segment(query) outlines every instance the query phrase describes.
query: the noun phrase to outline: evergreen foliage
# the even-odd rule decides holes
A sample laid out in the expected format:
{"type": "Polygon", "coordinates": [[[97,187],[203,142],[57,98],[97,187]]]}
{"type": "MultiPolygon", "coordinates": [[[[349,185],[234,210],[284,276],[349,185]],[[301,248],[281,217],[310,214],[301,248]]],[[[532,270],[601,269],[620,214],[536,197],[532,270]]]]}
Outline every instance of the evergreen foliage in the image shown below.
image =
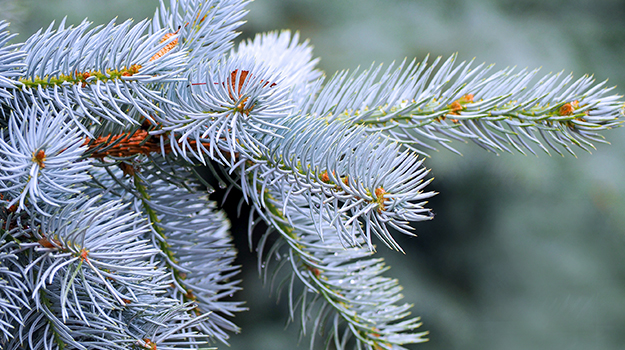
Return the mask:
{"type": "Polygon", "coordinates": [[[537,71],[492,70],[490,66],[441,59],[405,62],[353,72],[339,72],[328,79],[316,68],[310,45],[288,31],[267,33],[233,47],[247,0],[162,0],[153,19],[94,26],[86,20],[77,26],[51,25],[20,44],[12,44],[7,22],[0,23],[0,345],[4,349],[198,349],[225,342],[239,330],[230,318],[245,307],[229,299],[239,288],[228,218],[208,196],[214,190],[199,171],[207,167],[221,185],[241,190],[243,203],[252,206],[249,235],[261,220],[270,228],[259,241],[259,269],[291,269],[284,281],[275,283],[288,295],[291,320],[300,319],[302,333],[309,335],[311,348],[326,343],[330,348],[398,349],[427,340],[418,317],[410,316],[411,305],[403,303],[399,281],[383,276],[388,267],[374,255],[378,239],[391,249],[402,251],[392,235],[412,233],[414,222],[433,219],[426,200],[436,193],[425,189],[430,182],[422,157],[439,145],[456,152],[450,141],[471,141],[492,152],[574,152],[574,146],[587,151],[604,138],[598,132],[620,125],[624,112],[623,98],[587,76],[577,79],[557,74],[535,79],[537,71]],[[270,234],[278,237],[274,245],[266,247],[270,234]],[[298,296],[296,283],[306,286],[298,296]]]}

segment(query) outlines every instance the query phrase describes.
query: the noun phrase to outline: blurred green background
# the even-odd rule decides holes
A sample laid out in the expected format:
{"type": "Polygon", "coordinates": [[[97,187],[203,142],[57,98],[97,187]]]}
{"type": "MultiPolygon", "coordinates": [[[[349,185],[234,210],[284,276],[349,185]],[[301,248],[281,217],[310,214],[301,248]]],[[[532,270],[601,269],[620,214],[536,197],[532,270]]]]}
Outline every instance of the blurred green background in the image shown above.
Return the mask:
{"type": "MultiPolygon", "coordinates": [[[[541,154],[537,157],[514,154],[493,155],[473,145],[454,144],[465,155],[461,157],[440,150],[425,162],[435,179],[429,188],[441,192],[429,204],[436,214],[435,221],[415,225],[418,238],[401,238],[406,255],[379,249],[393,267],[388,274],[401,280],[406,300],[415,305],[414,313],[423,317],[423,330],[430,330],[430,341],[410,349],[625,349],[625,127],[604,133],[611,145],[601,145],[590,155],[579,149],[578,158],[541,154]]],[[[619,95],[625,93],[625,1],[610,0],[442,0],[404,1],[396,0],[258,0],[250,4],[242,37],[249,37],[258,32],[286,28],[300,31],[303,38],[310,38],[316,55],[322,58],[320,67],[329,74],[342,69],[416,57],[422,59],[426,54],[448,56],[457,51],[461,60],[496,63],[496,67],[542,68],[542,74],[564,70],[577,76],[593,73],[598,82],[608,79],[619,95]]],[[[235,234],[240,242],[243,288],[237,297],[248,301],[249,312],[238,314],[235,320],[244,330],[232,338],[231,349],[296,349],[298,326],[291,326],[284,332],[287,306],[269,296],[269,287],[261,287],[253,255],[247,251],[244,232],[239,232],[239,222],[235,220],[235,234]]],[[[158,1],[100,0],[0,0],[0,17],[7,18],[23,40],[39,28],[68,15],[68,23],[78,23],[85,17],[102,24],[114,17],[142,19],[151,16],[158,1]]],[[[298,348],[309,348],[305,338],[298,348]]]]}

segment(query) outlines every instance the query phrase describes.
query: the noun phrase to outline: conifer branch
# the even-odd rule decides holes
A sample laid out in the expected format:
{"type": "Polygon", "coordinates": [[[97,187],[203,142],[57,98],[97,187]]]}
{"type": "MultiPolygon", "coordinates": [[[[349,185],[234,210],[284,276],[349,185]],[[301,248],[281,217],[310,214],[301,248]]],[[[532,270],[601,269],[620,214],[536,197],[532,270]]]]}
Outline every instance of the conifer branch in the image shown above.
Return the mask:
{"type": "Polygon", "coordinates": [[[561,77],[561,73],[547,75],[535,83],[531,83],[539,70],[516,72],[511,67],[491,74],[492,66],[471,66],[472,62],[456,64],[455,54],[437,67],[441,61],[440,56],[428,67],[427,57],[423,62],[403,62],[396,68],[391,66],[382,72],[382,66],[372,67],[360,74],[341,72],[334,76],[323,88],[308,112],[314,115],[329,115],[330,119],[347,119],[364,126],[372,132],[384,131],[392,138],[424,154],[434,142],[457,153],[449,144],[450,140],[472,141],[493,152],[511,152],[511,147],[524,154],[528,151],[535,155],[532,144],[549,153],[548,147],[561,155],[561,148],[574,155],[572,146],[577,146],[587,151],[594,147],[593,142],[606,142],[597,132],[619,126],[623,115],[623,104],[619,95],[610,95],[611,88],[604,88],[605,82],[594,85],[593,77],[585,76],[573,82],[573,76],[561,77]]]}
{"type": "Polygon", "coordinates": [[[420,156],[438,144],[454,151],[450,140],[472,141],[493,152],[512,151],[536,153],[533,148],[573,153],[573,145],[588,150],[604,140],[601,132],[621,125],[625,113],[623,98],[586,75],[578,80],[555,73],[534,82],[537,71],[506,69],[493,73],[491,66],[437,59],[430,66],[427,59],[353,72],[340,72],[327,81],[316,66],[311,47],[289,31],[262,34],[233,46],[244,15],[246,0],[170,0],[168,5],[162,0],[153,19],[92,27],[87,20],[76,26],[51,25],[20,44],[12,44],[7,22],[0,22],[0,348],[5,349],[199,349],[218,341],[226,345],[231,334],[240,331],[231,318],[243,305],[228,298],[240,288],[229,220],[203,192],[211,186],[194,168],[199,165],[221,169],[218,181],[242,189],[243,198],[281,239],[264,255],[267,234],[259,242],[260,259],[280,258],[279,266],[290,265],[289,294],[291,321],[301,306],[302,333],[310,333],[312,348],[320,331],[327,335],[326,342],[337,348],[396,349],[426,340],[418,317],[411,317],[397,281],[381,276],[389,267],[375,257],[375,236],[392,249],[402,251],[392,231],[412,234],[413,223],[434,218],[426,203],[436,193],[425,188],[432,182],[420,156]],[[294,294],[297,280],[306,287],[299,298],[294,294]]]}
{"type": "MultiPolygon", "coordinates": [[[[346,246],[357,246],[357,235],[362,236],[369,248],[373,249],[372,232],[392,249],[402,250],[389,233],[387,225],[407,234],[413,229],[407,223],[432,219],[429,209],[424,208],[425,200],[435,193],[422,191],[431,180],[423,180],[428,172],[414,153],[401,150],[399,144],[390,142],[379,134],[367,134],[363,128],[354,128],[343,122],[338,121],[330,123],[323,119],[296,118],[284,124],[288,127],[278,132],[280,137],[266,136],[260,139],[265,145],[262,157],[250,160],[251,165],[242,164],[243,171],[252,175],[250,184],[246,184],[243,188],[254,188],[257,183],[261,188],[261,194],[267,188],[279,188],[285,195],[283,207],[286,216],[290,217],[289,197],[303,194],[308,200],[308,208],[312,217],[328,216],[346,246]],[[351,225],[362,219],[362,225],[351,225]],[[338,218],[348,216],[346,222],[338,218]]],[[[254,191],[247,191],[256,203],[264,203],[263,198],[258,198],[254,191]]]]}
{"type": "MultiPolygon", "coordinates": [[[[345,247],[331,223],[325,218],[313,220],[306,208],[307,200],[300,196],[290,199],[291,215],[288,219],[282,211],[283,205],[280,194],[266,191],[264,195],[266,208],[264,215],[280,235],[287,251],[271,248],[265,260],[286,259],[292,268],[288,291],[290,312],[292,321],[298,304],[301,304],[301,324],[304,335],[310,328],[311,350],[315,345],[315,337],[325,330],[327,334],[326,344],[333,343],[337,349],[345,349],[350,338],[356,338],[356,348],[376,349],[404,349],[401,345],[426,341],[427,332],[413,332],[421,326],[419,318],[404,319],[410,314],[411,305],[396,303],[404,297],[399,293],[402,289],[396,280],[380,276],[388,269],[381,259],[370,258],[374,253],[366,247],[345,247]],[[294,294],[293,281],[297,278],[306,286],[301,297],[297,298],[294,294]]],[[[359,245],[365,245],[364,240],[358,239],[359,245]]]]}
{"type": "MultiPolygon", "coordinates": [[[[210,314],[204,321],[197,324],[205,334],[226,344],[229,337],[228,332],[240,332],[239,328],[227,318],[242,310],[241,302],[229,302],[220,300],[228,297],[240,289],[237,285],[239,281],[231,279],[238,274],[238,267],[232,265],[237,252],[231,242],[232,238],[228,232],[229,222],[221,212],[217,211],[213,203],[208,202],[197,194],[171,184],[167,184],[147,171],[147,174],[134,173],[133,182],[140,195],[140,199],[135,201],[135,206],[141,206],[146,213],[153,233],[151,240],[162,252],[162,262],[172,273],[171,297],[179,300],[184,304],[194,304],[193,312],[197,315],[210,314]]],[[[183,178],[191,177],[188,173],[183,178]]]]}

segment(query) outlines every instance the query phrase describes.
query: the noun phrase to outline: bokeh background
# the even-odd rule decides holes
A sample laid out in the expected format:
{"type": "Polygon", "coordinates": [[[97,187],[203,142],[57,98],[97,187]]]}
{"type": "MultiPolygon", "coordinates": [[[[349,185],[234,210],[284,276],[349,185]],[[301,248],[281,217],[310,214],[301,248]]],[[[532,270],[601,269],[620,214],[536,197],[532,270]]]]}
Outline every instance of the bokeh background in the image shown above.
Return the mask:
{"type": "MultiPolygon", "coordinates": [[[[590,155],[579,149],[578,158],[541,154],[537,157],[517,154],[493,155],[473,145],[454,144],[464,154],[463,158],[444,151],[436,152],[426,162],[436,180],[429,187],[440,192],[430,203],[436,215],[435,221],[416,224],[417,238],[401,238],[406,255],[378,249],[392,267],[388,275],[401,279],[407,301],[414,304],[414,313],[422,317],[424,330],[430,330],[430,342],[409,347],[421,350],[446,349],[625,349],[625,136],[625,127],[604,133],[611,145],[601,145],[590,155]]],[[[415,57],[422,59],[426,54],[448,56],[457,51],[461,60],[496,63],[496,67],[542,68],[542,73],[562,71],[576,75],[593,74],[598,81],[608,80],[618,94],[625,94],[625,1],[615,0],[343,0],[258,0],[250,4],[241,38],[251,37],[258,32],[287,28],[298,30],[303,38],[309,38],[321,60],[320,67],[330,75],[338,70],[415,57]]],[[[243,329],[242,333],[232,338],[231,349],[298,349],[298,327],[292,325],[284,332],[287,307],[263,286],[256,271],[255,256],[249,252],[239,220],[232,220],[239,247],[244,290],[235,297],[247,301],[248,312],[237,315],[235,320],[243,329]]],[[[0,18],[8,19],[22,41],[39,28],[67,16],[68,23],[78,23],[87,16],[99,25],[114,17],[142,19],[152,15],[158,0],[0,0],[0,18]]],[[[301,349],[309,348],[306,338],[299,343],[301,349]]]]}

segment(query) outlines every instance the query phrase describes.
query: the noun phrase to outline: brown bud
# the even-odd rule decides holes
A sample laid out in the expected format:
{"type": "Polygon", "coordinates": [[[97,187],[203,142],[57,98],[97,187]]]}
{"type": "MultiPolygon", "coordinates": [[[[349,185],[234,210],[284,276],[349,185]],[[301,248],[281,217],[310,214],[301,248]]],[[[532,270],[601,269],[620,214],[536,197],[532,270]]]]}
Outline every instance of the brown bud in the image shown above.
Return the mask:
{"type": "Polygon", "coordinates": [[[44,163],[46,160],[46,155],[44,150],[42,149],[41,149],[36,152],[33,153],[32,161],[38,164],[41,168],[45,168],[45,164],[44,163]]]}
{"type": "Polygon", "coordinates": [[[572,115],[574,111],[574,108],[571,103],[565,103],[564,105],[559,108],[558,113],[561,116],[565,116],[572,115]]]}

